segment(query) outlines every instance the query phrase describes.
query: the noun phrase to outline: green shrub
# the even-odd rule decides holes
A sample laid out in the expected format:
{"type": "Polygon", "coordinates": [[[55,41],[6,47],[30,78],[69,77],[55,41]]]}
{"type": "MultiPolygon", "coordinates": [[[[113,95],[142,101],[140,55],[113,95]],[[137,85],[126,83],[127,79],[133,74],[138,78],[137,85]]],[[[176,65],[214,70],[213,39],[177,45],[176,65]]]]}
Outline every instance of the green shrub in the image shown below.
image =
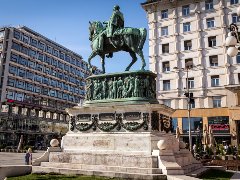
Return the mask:
{"type": "Polygon", "coordinates": [[[226,153],[224,149],[224,148],[223,144],[220,144],[219,147],[220,155],[224,156],[226,153]]]}
{"type": "Polygon", "coordinates": [[[212,148],[211,148],[207,146],[206,149],[207,154],[209,155],[213,155],[214,154],[212,148]]]}

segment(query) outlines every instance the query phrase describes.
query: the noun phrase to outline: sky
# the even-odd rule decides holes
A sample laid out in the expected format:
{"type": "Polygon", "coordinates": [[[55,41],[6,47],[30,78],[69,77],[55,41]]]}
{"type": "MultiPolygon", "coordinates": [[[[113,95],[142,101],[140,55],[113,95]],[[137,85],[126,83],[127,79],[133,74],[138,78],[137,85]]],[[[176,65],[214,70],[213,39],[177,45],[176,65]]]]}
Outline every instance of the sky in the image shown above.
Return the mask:
{"type": "MultiPolygon", "coordinates": [[[[86,62],[91,52],[89,37],[89,21],[108,21],[111,15],[114,5],[119,5],[124,16],[125,22],[125,27],[130,27],[139,28],[144,27],[148,29],[146,14],[140,4],[147,0],[0,0],[1,6],[0,26],[14,26],[23,25],[28,27],[50,39],[81,55],[86,62]]],[[[127,66],[131,61],[131,57],[128,53],[121,51],[114,54],[113,58],[110,59],[106,58],[106,72],[108,73],[124,71],[127,66]]],[[[145,58],[148,65],[148,37],[143,48],[145,58]]],[[[97,56],[92,60],[92,64],[101,67],[100,58],[101,57],[97,56]]],[[[132,68],[132,70],[137,70],[141,68],[141,61],[138,56],[138,60],[132,68]]]]}

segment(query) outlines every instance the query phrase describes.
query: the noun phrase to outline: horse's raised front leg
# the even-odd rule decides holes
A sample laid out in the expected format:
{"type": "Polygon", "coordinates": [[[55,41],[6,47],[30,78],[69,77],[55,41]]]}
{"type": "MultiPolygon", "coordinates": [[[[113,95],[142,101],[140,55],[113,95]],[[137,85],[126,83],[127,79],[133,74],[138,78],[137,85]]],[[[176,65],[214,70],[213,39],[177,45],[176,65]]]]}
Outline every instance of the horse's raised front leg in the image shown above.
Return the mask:
{"type": "Polygon", "coordinates": [[[91,53],[88,59],[88,68],[93,74],[93,71],[91,63],[92,58],[94,58],[97,54],[95,51],[91,53]]]}
{"type": "Polygon", "coordinates": [[[127,67],[125,71],[129,71],[129,70],[133,64],[137,61],[136,53],[132,51],[129,52],[129,53],[132,58],[132,61],[131,62],[127,67]]]}
{"type": "Polygon", "coordinates": [[[137,53],[140,57],[142,61],[142,65],[141,70],[145,70],[146,64],[143,53],[142,49],[141,51],[140,49],[137,53]]]}

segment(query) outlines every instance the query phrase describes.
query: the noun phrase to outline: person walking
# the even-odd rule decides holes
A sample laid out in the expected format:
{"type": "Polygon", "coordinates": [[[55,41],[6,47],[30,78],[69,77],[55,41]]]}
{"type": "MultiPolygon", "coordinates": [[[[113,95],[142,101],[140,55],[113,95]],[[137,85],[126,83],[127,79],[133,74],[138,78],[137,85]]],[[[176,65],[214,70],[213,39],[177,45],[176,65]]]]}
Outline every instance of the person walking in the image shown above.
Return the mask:
{"type": "Polygon", "coordinates": [[[32,163],[32,150],[30,147],[25,155],[25,164],[27,165],[31,165],[32,163]]]}

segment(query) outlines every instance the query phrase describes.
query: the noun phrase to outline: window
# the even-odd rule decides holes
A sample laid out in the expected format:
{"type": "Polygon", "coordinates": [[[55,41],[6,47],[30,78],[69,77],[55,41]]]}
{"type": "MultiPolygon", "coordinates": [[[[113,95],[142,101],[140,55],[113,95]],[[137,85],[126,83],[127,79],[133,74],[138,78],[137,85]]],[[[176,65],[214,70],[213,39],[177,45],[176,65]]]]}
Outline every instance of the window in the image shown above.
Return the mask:
{"type": "Polygon", "coordinates": [[[54,49],[53,50],[53,55],[57,57],[58,57],[59,53],[58,50],[54,49]]]}
{"type": "Polygon", "coordinates": [[[35,47],[39,46],[38,45],[38,41],[32,38],[31,39],[31,43],[30,44],[35,47]]]}
{"type": "Polygon", "coordinates": [[[215,56],[211,56],[209,57],[210,65],[211,66],[218,66],[218,57],[216,54],[215,56]]]}
{"type": "Polygon", "coordinates": [[[235,23],[240,22],[239,16],[235,13],[233,14],[232,15],[232,23],[235,23]]]}
{"type": "Polygon", "coordinates": [[[35,58],[37,54],[38,53],[34,50],[29,49],[29,56],[33,58],[35,58]]]}
{"type": "Polygon", "coordinates": [[[18,101],[23,101],[24,97],[24,94],[22,93],[16,93],[15,95],[15,99],[18,101]]]}
{"type": "Polygon", "coordinates": [[[183,32],[189,32],[190,30],[190,22],[186,22],[188,23],[183,23],[183,32]]]}
{"type": "Polygon", "coordinates": [[[206,0],[205,3],[205,8],[206,10],[210,10],[213,9],[213,0],[206,0]]]}
{"type": "Polygon", "coordinates": [[[28,48],[23,46],[22,45],[21,52],[23,53],[27,55],[28,55],[28,48]]]}
{"type": "Polygon", "coordinates": [[[161,35],[164,36],[168,35],[168,27],[162,27],[161,30],[161,35]]]}
{"type": "Polygon", "coordinates": [[[31,69],[35,69],[35,62],[31,61],[28,61],[28,65],[31,69]]]}
{"type": "Polygon", "coordinates": [[[165,91],[170,90],[170,80],[163,80],[163,90],[165,91]]]}
{"type": "MultiPolygon", "coordinates": [[[[240,73],[238,73],[238,84],[240,84],[240,73]]],[[[239,105],[240,103],[240,102],[238,103],[239,105]]],[[[240,99],[239,98],[239,100],[240,100],[240,99]]]]}
{"type": "Polygon", "coordinates": [[[162,71],[165,72],[169,72],[170,70],[170,63],[168,62],[163,62],[162,65],[162,71]]]}
{"type": "Polygon", "coordinates": [[[56,67],[57,67],[57,63],[58,65],[57,60],[53,59],[52,59],[52,65],[56,67]]]}
{"type": "Polygon", "coordinates": [[[43,70],[43,65],[37,63],[36,66],[36,70],[41,71],[43,70]]]}
{"type": "Polygon", "coordinates": [[[67,55],[66,54],[65,59],[68,63],[69,62],[71,61],[71,57],[67,55]]]}
{"type": "Polygon", "coordinates": [[[207,28],[211,28],[215,26],[214,19],[215,18],[209,18],[206,20],[207,24],[207,28]]]}
{"type": "Polygon", "coordinates": [[[213,97],[213,106],[214,108],[221,107],[221,96],[217,96],[213,97]]]}
{"type": "Polygon", "coordinates": [[[68,100],[68,94],[64,93],[63,94],[63,98],[64,100],[68,100]]]}
{"type": "Polygon", "coordinates": [[[42,80],[42,76],[38,75],[35,75],[35,81],[40,82],[41,84],[42,80]]]}
{"type": "Polygon", "coordinates": [[[76,65],[76,59],[72,58],[71,61],[72,64],[76,65]]]}
{"type": "Polygon", "coordinates": [[[169,44],[162,44],[162,53],[169,53],[169,44]]]}
{"type": "Polygon", "coordinates": [[[190,10],[189,5],[184,6],[182,8],[182,12],[183,16],[186,16],[190,14],[190,10]]]}
{"type": "Polygon", "coordinates": [[[23,33],[22,41],[25,43],[29,43],[29,36],[28,36],[24,34],[23,33]]]}
{"type": "Polygon", "coordinates": [[[194,87],[194,78],[188,78],[188,87],[189,89],[193,89],[194,87]]]}
{"type": "Polygon", "coordinates": [[[57,81],[55,80],[51,80],[51,86],[56,87],[57,85],[57,81]]]}
{"type": "Polygon", "coordinates": [[[209,47],[213,47],[216,46],[216,36],[211,36],[213,37],[208,37],[208,41],[209,47]]]}
{"type": "Polygon", "coordinates": [[[35,92],[37,93],[41,93],[41,87],[37,86],[35,86],[35,92]]]}
{"type": "Polygon", "coordinates": [[[23,57],[20,56],[18,60],[18,63],[24,66],[27,66],[27,60],[23,57]]]}
{"type": "Polygon", "coordinates": [[[11,56],[11,61],[16,62],[18,61],[19,56],[15,54],[12,53],[11,56]]]}
{"type": "Polygon", "coordinates": [[[231,0],[230,2],[231,6],[233,4],[238,4],[238,0],[231,0]]]}
{"type": "Polygon", "coordinates": [[[64,67],[64,64],[59,61],[58,63],[58,67],[61,69],[65,68],[64,67]]]}
{"type": "Polygon", "coordinates": [[[7,91],[7,99],[11,99],[14,100],[14,98],[15,92],[11,91],[7,91]]]}
{"type": "Polygon", "coordinates": [[[21,33],[20,32],[15,30],[14,33],[14,38],[18,39],[19,41],[21,37],[21,33]]]}
{"type": "Polygon", "coordinates": [[[185,59],[185,67],[189,69],[193,68],[193,59],[185,59]]]}
{"type": "Polygon", "coordinates": [[[47,85],[49,84],[49,79],[46,77],[43,78],[43,83],[47,85]]]}
{"type": "Polygon", "coordinates": [[[25,83],[22,81],[17,80],[16,83],[15,87],[16,85],[16,87],[21,89],[25,89],[25,83]]]}
{"type": "Polygon", "coordinates": [[[52,54],[52,47],[51,46],[47,46],[47,52],[51,54],[52,54]]]}
{"type": "MultiPolygon", "coordinates": [[[[190,118],[191,124],[191,132],[196,132],[203,129],[203,121],[201,117],[192,117],[190,118]]],[[[189,131],[189,122],[187,117],[183,117],[182,119],[182,123],[183,133],[188,133],[189,131]]]]}
{"type": "Polygon", "coordinates": [[[49,94],[51,97],[56,97],[57,95],[56,90],[51,90],[50,89],[49,94]]]}
{"type": "Polygon", "coordinates": [[[52,58],[48,56],[45,56],[45,62],[49,64],[51,64],[52,60],[52,58]]]}
{"type": "Polygon", "coordinates": [[[41,42],[39,42],[38,48],[42,50],[46,49],[45,48],[45,44],[41,42]]]}
{"type": "Polygon", "coordinates": [[[14,87],[15,85],[15,79],[13,79],[9,78],[7,84],[9,86],[14,87]]]}
{"type": "Polygon", "coordinates": [[[32,84],[28,83],[26,83],[26,89],[27,91],[31,91],[34,92],[34,86],[32,84]]]}
{"type": "Polygon", "coordinates": [[[169,99],[165,99],[164,101],[163,99],[163,104],[169,107],[171,107],[171,100],[169,99]]]}
{"type": "Polygon", "coordinates": [[[13,41],[12,48],[15,50],[20,51],[20,45],[14,42],[13,41]]]}
{"type": "Polygon", "coordinates": [[[33,80],[34,78],[34,73],[30,71],[27,71],[26,74],[26,78],[29,79],[33,80]]]}
{"type": "Polygon", "coordinates": [[[188,41],[184,41],[184,50],[191,50],[192,48],[192,41],[190,40],[186,40],[188,41]]]}
{"type": "Polygon", "coordinates": [[[68,84],[63,83],[63,89],[68,91],[69,89],[69,88],[68,84]]]}
{"type": "Polygon", "coordinates": [[[44,95],[48,95],[49,91],[48,88],[43,88],[42,91],[43,96],[44,95]]]}
{"type": "Polygon", "coordinates": [[[211,76],[211,85],[212,87],[216,87],[219,86],[219,76],[211,76]]]}
{"type": "Polygon", "coordinates": [[[61,99],[62,99],[62,97],[63,93],[61,91],[57,91],[57,97],[61,99]]]}
{"type": "Polygon", "coordinates": [[[65,58],[65,57],[64,53],[60,52],[60,59],[64,60],[65,58]]]}
{"type": "Polygon", "coordinates": [[[26,70],[22,69],[19,69],[18,71],[18,75],[21,77],[25,77],[26,73],[26,70]]]}
{"type": "Polygon", "coordinates": [[[168,18],[168,10],[162,10],[161,13],[161,18],[163,19],[168,18]]]}
{"type": "Polygon", "coordinates": [[[39,53],[38,56],[38,60],[43,61],[44,59],[44,55],[41,53],[39,53]]]}
{"type": "Polygon", "coordinates": [[[9,73],[13,74],[17,74],[17,68],[14,66],[10,65],[9,68],[9,73]]]}

